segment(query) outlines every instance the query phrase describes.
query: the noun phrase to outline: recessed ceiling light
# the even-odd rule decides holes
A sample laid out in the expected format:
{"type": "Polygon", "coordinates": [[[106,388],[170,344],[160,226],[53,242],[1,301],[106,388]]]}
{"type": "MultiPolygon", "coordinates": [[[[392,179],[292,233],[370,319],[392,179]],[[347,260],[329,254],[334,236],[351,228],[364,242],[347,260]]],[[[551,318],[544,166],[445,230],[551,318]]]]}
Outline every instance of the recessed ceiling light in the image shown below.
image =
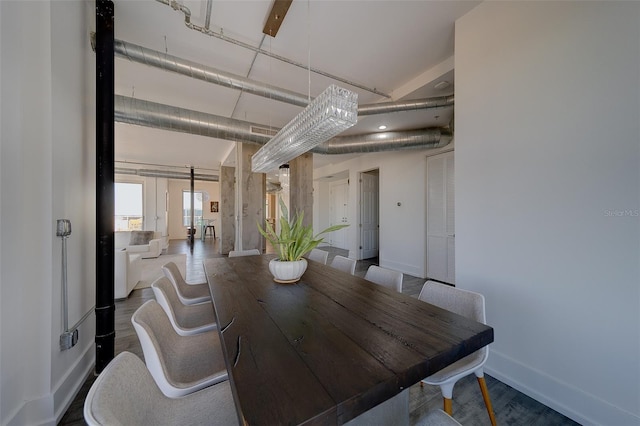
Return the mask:
{"type": "Polygon", "coordinates": [[[379,131],[380,130],[384,130],[387,129],[387,126],[385,125],[382,125],[378,126],[379,131]]]}

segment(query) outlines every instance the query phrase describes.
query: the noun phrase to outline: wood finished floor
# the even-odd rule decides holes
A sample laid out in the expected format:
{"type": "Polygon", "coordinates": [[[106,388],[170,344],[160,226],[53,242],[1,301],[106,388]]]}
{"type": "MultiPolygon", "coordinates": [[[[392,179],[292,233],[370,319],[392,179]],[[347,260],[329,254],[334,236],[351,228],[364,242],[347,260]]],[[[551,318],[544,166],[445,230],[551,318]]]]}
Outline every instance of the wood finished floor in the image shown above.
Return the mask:
{"type": "MultiPolygon", "coordinates": [[[[498,425],[520,425],[561,426],[578,425],[575,422],[490,376],[485,375],[498,425]]],[[[142,350],[130,320],[136,309],[146,301],[153,298],[153,291],[149,288],[134,290],[126,300],[116,301],[115,330],[115,355],[128,350],[144,360],[142,350]]],[[[453,402],[453,415],[463,426],[490,425],[475,375],[460,380],[455,386],[453,402]]],[[[195,240],[193,247],[186,240],[171,240],[166,254],[186,253],[186,281],[197,282],[205,280],[202,263],[204,259],[221,256],[218,252],[218,241],[208,236],[205,241],[195,240]]],[[[431,409],[442,407],[442,401],[439,388],[417,384],[410,388],[410,420],[412,425],[431,409]]],[[[86,425],[83,418],[83,406],[86,395],[96,376],[91,373],[59,424],[67,426],[86,425]]],[[[425,280],[405,274],[403,280],[403,293],[417,297],[425,280]]],[[[363,276],[370,264],[377,264],[377,258],[357,262],[356,275],[363,276]]],[[[336,254],[346,255],[347,251],[328,247],[321,247],[329,252],[328,264],[336,254]]]]}

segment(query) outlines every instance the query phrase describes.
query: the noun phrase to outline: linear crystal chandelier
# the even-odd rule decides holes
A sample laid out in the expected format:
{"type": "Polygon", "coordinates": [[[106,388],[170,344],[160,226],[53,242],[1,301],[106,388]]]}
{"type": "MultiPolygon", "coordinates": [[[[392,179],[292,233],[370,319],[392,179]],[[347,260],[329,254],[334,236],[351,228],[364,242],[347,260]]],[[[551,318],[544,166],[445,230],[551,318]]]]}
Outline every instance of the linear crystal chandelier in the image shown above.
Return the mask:
{"type": "Polygon", "coordinates": [[[278,169],[280,165],[284,164],[344,131],[357,123],[358,94],[335,85],[331,85],[317,97],[301,112],[290,122],[286,125],[266,144],[252,156],[252,171],[264,173],[278,169]]]}

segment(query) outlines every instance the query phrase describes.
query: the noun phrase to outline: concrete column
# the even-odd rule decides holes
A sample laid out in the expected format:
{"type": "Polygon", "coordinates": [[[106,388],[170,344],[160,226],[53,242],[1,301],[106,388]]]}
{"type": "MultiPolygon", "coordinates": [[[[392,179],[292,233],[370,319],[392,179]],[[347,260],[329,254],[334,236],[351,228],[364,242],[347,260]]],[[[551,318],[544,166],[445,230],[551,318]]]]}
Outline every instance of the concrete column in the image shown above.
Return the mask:
{"type": "Polygon", "coordinates": [[[313,153],[305,153],[289,162],[290,170],[290,214],[292,215],[298,212],[304,212],[304,217],[303,224],[306,226],[313,224],[313,153]]]}
{"type": "Polygon", "coordinates": [[[235,167],[230,167],[222,166],[220,172],[220,209],[220,221],[217,233],[220,239],[220,253],[225,254],[234,249],[235,237],[235,218],[236,214],[235,201],[235,167]]]}
{"type": "Polygon", "coordinates": [[[241,177],[239,194],[240,202],[240,225],[241,250],[256,249],[264,250],[264,240],[257,227],[257,222],[264,226],[265,220],[266,174],[262,173],[255,173],[251,172],[251,158],[258,150],[260,146],[252,144],[246,144],[237,143],[237,149],[239,154],[238,163],[240,167],[239,173],[241,177]]]}

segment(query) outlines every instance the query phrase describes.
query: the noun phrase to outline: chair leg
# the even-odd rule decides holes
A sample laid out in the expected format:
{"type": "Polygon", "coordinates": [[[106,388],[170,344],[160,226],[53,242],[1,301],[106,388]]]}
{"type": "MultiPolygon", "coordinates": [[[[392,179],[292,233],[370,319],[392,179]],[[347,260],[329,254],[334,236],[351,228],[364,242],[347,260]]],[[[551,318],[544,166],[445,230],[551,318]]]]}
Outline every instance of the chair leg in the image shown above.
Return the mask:
{"type": "Polygon", "coordinates": [[[477,377],[477,378],[481,391],[487,410],[492,426],[496,426],[496,421],[492,406],[489,395],[485,379],[484,377],[477,377]]]}
{"type": "Polygon", "coordinates": [[[443,408],[445,412],[451,416],[452,416],[452,399],[451,399],[444,397],[443,398],[443,408]]]}

